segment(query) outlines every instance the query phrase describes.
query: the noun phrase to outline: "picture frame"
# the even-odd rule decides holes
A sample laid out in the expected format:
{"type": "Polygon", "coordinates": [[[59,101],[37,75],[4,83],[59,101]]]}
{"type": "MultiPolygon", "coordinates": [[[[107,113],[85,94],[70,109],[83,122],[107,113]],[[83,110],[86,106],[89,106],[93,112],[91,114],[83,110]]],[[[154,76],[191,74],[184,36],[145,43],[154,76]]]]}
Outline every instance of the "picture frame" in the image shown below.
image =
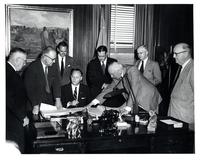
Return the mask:
{"type": "Polygon", "coordinates": [[[48,46],[51,46],[56,49],[56,46],[59,42],[64,41],[68,44],[68,48],[69,56],[73,57],[73,9],[57,8],[53,5],[49,5],[48,7],[39,6],[23,5],[14,5],[8,4],[10,5],[6,5],[6,56],[8,56],[11,48],[15,47],[19,47],[27,51],[28,55],[27,57],[27,61],[30,62],[36,59],[40,54],[43,49],[48,46]]]}

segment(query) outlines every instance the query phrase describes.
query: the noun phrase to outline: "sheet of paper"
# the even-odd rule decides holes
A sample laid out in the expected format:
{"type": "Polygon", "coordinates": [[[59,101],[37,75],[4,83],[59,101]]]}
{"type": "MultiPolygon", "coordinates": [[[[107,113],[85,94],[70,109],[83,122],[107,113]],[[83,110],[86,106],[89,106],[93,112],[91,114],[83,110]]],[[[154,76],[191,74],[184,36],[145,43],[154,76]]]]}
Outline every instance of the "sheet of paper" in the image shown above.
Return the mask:
{"type": "Polygon", "coordinates": [[[183,123],[182,122],[178,122],[174,120],[170,119],[167,119],[163,120],[159,120],[162,122],[169,125],[173,125],[175,129],[176,128],[182,128],[183,127],[183,123]]]}
{"type": "Polygon", "coordinates": [[[41,103],[40,107],[40,111],[43,111],[41,112],[46,111],[53,111],[57,110],[56,106],[51,105],[43,103],[41,103]]]}

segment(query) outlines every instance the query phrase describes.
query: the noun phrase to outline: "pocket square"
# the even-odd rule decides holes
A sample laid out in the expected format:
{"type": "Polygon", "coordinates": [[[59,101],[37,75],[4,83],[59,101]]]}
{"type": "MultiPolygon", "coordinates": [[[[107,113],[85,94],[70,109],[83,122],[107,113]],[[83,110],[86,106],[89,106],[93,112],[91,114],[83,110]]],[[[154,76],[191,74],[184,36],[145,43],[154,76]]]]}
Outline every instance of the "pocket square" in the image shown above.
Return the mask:
{"type": "Polygon", "coordinates": [[[86,97],[81,97],[81,99],[86,99],[86,97]]]}
{"type": "Polygon", "coordinates": [[[68,64],[67,67],[70,67],[72,65],[68,64]]]}

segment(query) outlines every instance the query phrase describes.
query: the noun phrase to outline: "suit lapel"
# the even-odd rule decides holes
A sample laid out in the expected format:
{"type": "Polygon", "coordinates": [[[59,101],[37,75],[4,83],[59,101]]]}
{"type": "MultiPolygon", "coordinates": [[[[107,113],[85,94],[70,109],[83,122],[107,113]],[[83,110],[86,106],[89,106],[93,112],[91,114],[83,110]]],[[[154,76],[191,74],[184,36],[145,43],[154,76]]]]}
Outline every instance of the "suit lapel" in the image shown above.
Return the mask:
{"type": "Polygon", "coordinates": [[[42,82],[45,86],[46,85],[45,78],[45,76],[42,63],[39,59],[37,62],[38,69],[38,73],[40,76],[41,78],[42,76],[41,80],[41,84],[42,82]]]}

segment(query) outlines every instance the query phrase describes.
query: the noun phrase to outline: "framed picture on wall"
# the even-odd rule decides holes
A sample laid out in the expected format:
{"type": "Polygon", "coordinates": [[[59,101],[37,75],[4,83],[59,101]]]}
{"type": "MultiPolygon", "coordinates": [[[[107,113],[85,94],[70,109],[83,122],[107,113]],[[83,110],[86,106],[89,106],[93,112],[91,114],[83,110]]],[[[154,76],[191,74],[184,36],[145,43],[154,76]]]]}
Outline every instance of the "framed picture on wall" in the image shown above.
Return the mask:
{"type": "Polygon", "coordinates": [[[49,5],[48,7],[29,6],[31,5],[6,5],[6,45],[7,43],[6,50],[6,55],[8,55],[11,48],[16,47],[20,47],[26,50],[28,54],[28,61],[30,62],[36,59],[37,57],[45,47],[50,46],[56,48],[56,46],[59,42],[64,41],[68,44],[69,48],[69,56],[73,57],[73,9],[57,8],[53,5],[49,5]]]}

